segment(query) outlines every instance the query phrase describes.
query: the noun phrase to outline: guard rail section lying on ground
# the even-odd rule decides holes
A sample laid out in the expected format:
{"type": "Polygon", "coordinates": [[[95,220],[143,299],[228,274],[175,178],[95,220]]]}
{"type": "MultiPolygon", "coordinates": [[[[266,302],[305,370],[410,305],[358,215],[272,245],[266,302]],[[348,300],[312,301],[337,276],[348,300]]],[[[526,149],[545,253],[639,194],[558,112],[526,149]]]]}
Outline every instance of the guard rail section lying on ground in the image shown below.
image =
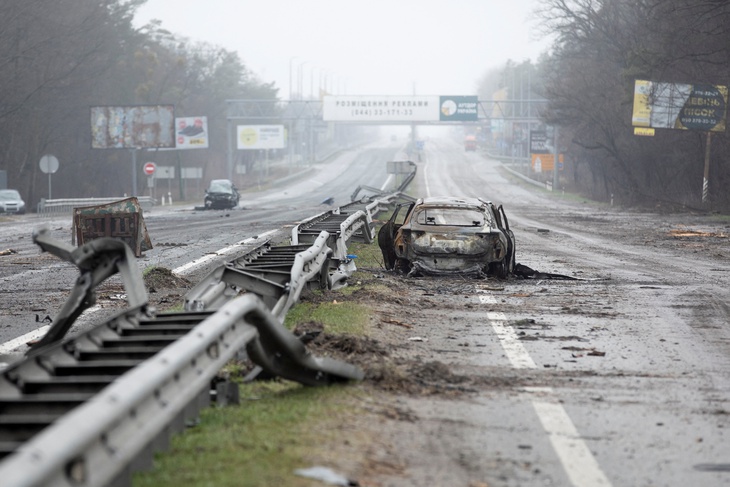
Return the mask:
{"type": "Polygon", "coordinates": [[[244,348],[257,369],[308,385],[363,379],[363,371],[347,363],[312,356],[301,342],[281,323],[306,286],[332,287],[332,274],[353,272],[354,266],[346,252],[349,239],[373,240],[373,214],[384,207],[386,199],[360,207],[341,208],[306,221],[296,239],[315,241],[276,247],[267,243],[217,269],[187,295],[185,313],[157,313],[148,306],[145,288],[131,249],[119,240],[101,237],[77,248],[55,240],[42,230],[33,236],[40,248],[76,265],[81,274],[48,334],[31,347],[26,359],[13,364],[0,375],[0,478],[5,486],[75,486],[130,485],[132,472],[150,466],[154,452],[165,449],[172,434],[180,431],[210,402],[210,385],[220,368],[244,348]],[[106,322],[74,338],[60,341],[78,316],[93,302],[95,287],[116,272],[121,274],[130,307],[106,322]],[[330,227],[334,221],[333,235],[323,229],[313,238],[316,226],[330,227]]]}

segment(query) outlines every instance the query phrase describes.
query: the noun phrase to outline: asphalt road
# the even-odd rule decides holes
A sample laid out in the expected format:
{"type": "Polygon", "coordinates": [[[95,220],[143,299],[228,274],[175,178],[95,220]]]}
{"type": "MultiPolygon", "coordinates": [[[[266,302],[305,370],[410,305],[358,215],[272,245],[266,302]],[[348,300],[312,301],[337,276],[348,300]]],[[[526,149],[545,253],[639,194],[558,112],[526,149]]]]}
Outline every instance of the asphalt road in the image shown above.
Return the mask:
{"type": "MultiPolygon", "coordinates": [[[[233,210],[195,210],[202,202],[157,207],[145,212],[144,218],[153,247],[138,259],[140,270],[151,266],[166,267],[195,283],[219,265],[260,245],[269,239],[287,240],[294,224],[332,208],[322,202],[332,196],[335,205],[347,204],[353,191],[360,183],[379,188],[393,183],[386,173],[386,161],[400,157],[401,144],[385,143],[343,151],[323,163],[308,167],[297,167],[285,183],[262,190],[242,193],[240,207],[233,210]]],[[[49,228],[54,238],[71,243],[72,222],[69,215],[50,217],[29,214],[0,217],[0,251],[13,250],[12,254],[0,256],[0,355],[11,353],[11,358],[26,349],[23,345],[28,339],[41,335],[49,324],[66,299],[79,273],[72,265],[40,250],[32,241],[32,231],[43,226],[49,228]]],[[[120,303],[99,299],[96,305],[85,312],[69,332],[74,333],[99,323],[118,311],[120,303]]],[[[108,282],[121,284],[121,280],[115,276],[108,282]]]]}
{"type": "Polygon", "coordinates": [[[456,142],[430,140],[415,184],[421,195],[479,196],[504,205],[517,241],[517,261],[539,271],[573,276],[581,280],[509,280],[501,285],[463,285],[450,296],[438,294],[439,308],[421,311],[409,322],[422,324],[416,333],[426,338],[418,353],[424,357],[438,357],[457,373],[514,382],[514,387],[491,389],[467,401],[401,398],[400,406],[417,419],[412,427],[402,424],[391,440],[407,468],[407,478],[392,479],[383,485],[483,485],[474,479],[501,486],[549,485],[564,486],[730,486],[730,306],[729,221],[716,215],[644,213],[556,198],[517,181],[497,163],[474,153],[465,153],[456,142]],[[415,437],[420,447],[412,452],[415,437]]]}
{"type": "MultiPolygon", "coordinates": [[[[425,341],[413,344],[415,353],[447,363],[456,373],[503,379],[507,385],[461,399],[398,396],[397,407],[409,410],[418,421],[389,423],[383,433],[407,468],[407,474],[382,479],[382,485],[483,485],[473,479],[484,480],[490,486],[709,486],[730,485],[730,326],[728,221],[713,215],[646,213],[567,200],[541,193],[510,176],[499,164],[477,153],[465,153],[457,142],[429,139],[412,188],[419,195],[480,196],[504,205],[517,239],[517,261],[540,271],[575,276],[578,280],[509,280],[501,283],[467,282],[455,292],[437,297],[441,307],[415,309],[409,319],[418,322],[425,341]]],[[[285,239],[293,223],[329,208],[319,203],[332,195],[336,204],[346,203],[356,184],[382,187],[387,180],[384,161],[403,158],[395,144],[373,145],[339,155],[332,163],[304,174],[282,187],[242,195],[241,209],[230,211],[194,211],[193,205],[156,208],[144,215],[154,247],[139,260],[140,267],[164,266],[197,281],[215,266],[259,243],[260,237],[285,239]]],[[[0,344],[34,331],[60,305],[77,274],[69,265],[38,251],[29,238],[34,227],[47,223],[56,237],[70,240],[70,221],[29,215],[0,220],[0,250],[13,248],[17,253],[0,257],[0,344]]],[[[115,309],[100,304],[81,325],[90,326],[115,309]]]]}

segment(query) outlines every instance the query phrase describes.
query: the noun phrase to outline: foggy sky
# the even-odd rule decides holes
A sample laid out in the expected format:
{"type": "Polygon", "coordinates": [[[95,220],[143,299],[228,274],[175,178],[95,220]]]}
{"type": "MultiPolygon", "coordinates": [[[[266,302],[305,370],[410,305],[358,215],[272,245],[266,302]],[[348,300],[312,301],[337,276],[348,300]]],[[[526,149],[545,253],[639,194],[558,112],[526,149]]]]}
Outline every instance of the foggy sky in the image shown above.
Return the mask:
{"type": "Polygon", "coordinates": [[[477,81],[486,69],[501,66],[509,59],[520,61],[537,58],[547,47],[546,41],[539,41],[536,29],[537,23],[531,12],[540,0],[370,0],[366,2],[338,0],[149,0],[140,10],[135,23],[141,25],[152,19],[161,19],[163,28],[195,41],[204,41],[238,52],[243,62],[265,82],[275,81],[281,98],[288,99],[290,84],[293,91],[317,95],[318,89],[326,84],[330,93],[340,94],[383,95],[423,94],[438,95],[476,95],[477,81]]]}

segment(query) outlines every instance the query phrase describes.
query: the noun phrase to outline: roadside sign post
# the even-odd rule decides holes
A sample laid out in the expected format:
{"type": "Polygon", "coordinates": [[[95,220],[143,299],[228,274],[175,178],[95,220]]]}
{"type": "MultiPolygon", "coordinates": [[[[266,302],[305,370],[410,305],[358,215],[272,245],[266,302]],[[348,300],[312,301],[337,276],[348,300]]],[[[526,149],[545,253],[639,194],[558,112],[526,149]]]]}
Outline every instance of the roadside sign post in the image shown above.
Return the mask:
{"type": "Polygon", "coordinates": [[[51,155],[44,155],[40,160],[40,167],[41,171],[48,174],[48,192],[49,190],[48,199],[52,199],[51,175],[57,171],[59,167],[59,161],[55,156],[51,155]]]}
{"type": "Polygon", "coordinates": [[[155,195],[155,191],[154,176],[156,170],[156,166],[154,162],[146,162],[143,167],[144,174],[148,176],[148,186],[150,189],[151,195],[154,199],[155,195]]]}

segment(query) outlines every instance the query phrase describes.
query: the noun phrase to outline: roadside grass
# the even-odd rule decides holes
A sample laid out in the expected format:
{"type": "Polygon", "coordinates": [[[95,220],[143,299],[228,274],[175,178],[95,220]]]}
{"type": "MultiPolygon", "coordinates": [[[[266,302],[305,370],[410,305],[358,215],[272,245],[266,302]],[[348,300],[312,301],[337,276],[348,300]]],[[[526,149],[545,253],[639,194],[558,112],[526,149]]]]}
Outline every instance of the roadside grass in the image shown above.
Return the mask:
{"type": "Polygon", "coordinates": [[[318,485],[322,483],[294,475],[296,469],[326,464],[333,455],[331,446],[341,433],[339,425],[346,423],[348,416],[355,413],[354,396],[361,393],[346,385],[317,388],[305,387],[289,381],[277,380],[241,386],[241,405],[233,407],[210,407],[201,412],[199,424],[172,439],[170,451],[156,456],[154,470],[134,475],[134,487],[227,486],[243,487],[284,486],[302,487],[318,485]]]}
{"type": "MultiPolygon", "coordinates": [[[[353,384],[315,388],[280,379],[270,381],[239,384],[241,405],[224,407],[213,406],[202,411],[199,424],[172,438],[170,450],[156,455],[153,471],[136,473],[133,480],[134,487],[208,486],[265,487],[279,485],[298,487],[312,487],[323,483],[295,475],[295,469],[323,466],[336,470],[343,462],[358,461],[349,457],[370,441],[369,432],[353,430],[362,406],[370,400],[367,392],[353,384]],[[347,448],[338,449],[332,445],[342,444],[345,437],[347,448]]],[[[373,269],[382,269],[382,258],[377,243],[351,245],[348,253],[356,255],[357,271],[351,276],[349,285],[339,290],[315,291],[315,300],[298,302],[287,314],[284,325],[293,330],[298,324],[314,321],[323,324],[325,333],[364,336],[369,334],[370,311],[368,307],[348,300],[348,296],[359,289],[378,290],[381,285],[369,278],[373,269]]],[[[222,372],[234,380],[245,373],[240,364],[231,361],[222,372]]]]}

